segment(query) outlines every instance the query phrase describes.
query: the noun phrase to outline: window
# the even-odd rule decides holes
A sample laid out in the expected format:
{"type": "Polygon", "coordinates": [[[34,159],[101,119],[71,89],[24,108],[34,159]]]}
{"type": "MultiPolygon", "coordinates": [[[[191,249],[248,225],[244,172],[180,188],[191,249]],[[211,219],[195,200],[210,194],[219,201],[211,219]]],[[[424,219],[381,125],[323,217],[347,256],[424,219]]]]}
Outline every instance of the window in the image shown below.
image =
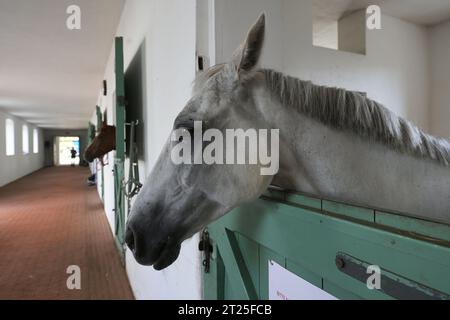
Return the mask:
{"type": "Polygon", "coordinates": [[[22,144],[23,150],[23,154],[28,154],[29,152],[29,134],[28,127],[27,125],[23,125],[22,128],[22,140],[23,140],[22,144]]]}
{"type": "Polygon", "coordinates": [[[80,161],[80,156],[79,158],[80,150],[80,141],[79,137],[55,137],[56,152],[54,162],[54,164],[58,166],[71,165],[79,165],[80,161]],[[73,150],[75,150],[74,154],[75,156],[73,159],[72,156],[73,150]]]}
{"type": "Polygon", "coordinates": [[[9,119],[6,119],[5,125],[6,131],[6,154],[7,156],[11,156],[15,155],[15,133],[14,124],[13,120],[9,119]]]}
{"type": "MultiPolygon", "coordinates": [[[[127,122],[138,121],[139,123],[135,128],[135,134],[134,141],[137,146],[137,155],[139,159],[144,159],[144,153],[145,149],[144,142],[145,141],[144,134],[145,126],[144,117],[145,103],[144,99],[145,85],[145,73],[141,72],[145,69],[145,44],[142,43],[129,65],[124,77],[127,106],[125,109],[127,122]]],[[[130,126],[126,126],[126,154],[128,155],[130,148],[130,126]]]]}
{"type": "Polygon", "coordinates": [[[33,131],[33,153],[35,154],[39,153],[39,141],[38,130],[35,128],[33,131]]]}
{"type": "Polygon", "coordinates": [[[330,49],[361,54],[366,54],[366,8],[363,2],[339,1],[341,2],[326,0],[314,0],[313,5],[313,45],[317,47],[322,47],[330,49]]]}

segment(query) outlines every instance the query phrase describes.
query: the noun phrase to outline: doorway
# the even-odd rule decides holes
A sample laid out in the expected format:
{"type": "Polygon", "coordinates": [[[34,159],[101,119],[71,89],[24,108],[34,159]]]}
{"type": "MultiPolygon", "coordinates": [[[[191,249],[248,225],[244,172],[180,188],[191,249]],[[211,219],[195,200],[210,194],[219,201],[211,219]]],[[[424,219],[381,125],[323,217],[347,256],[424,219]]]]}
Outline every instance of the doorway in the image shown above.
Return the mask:
{"type": "Polygon", "coordinates": [[[54,166],[64,166],[73,165],[78,166],[80,163],[80,137],[55,137],[54,144],[54,166]],[[72,157],[72,153],[73,153],[75,157],[72,157]]]}

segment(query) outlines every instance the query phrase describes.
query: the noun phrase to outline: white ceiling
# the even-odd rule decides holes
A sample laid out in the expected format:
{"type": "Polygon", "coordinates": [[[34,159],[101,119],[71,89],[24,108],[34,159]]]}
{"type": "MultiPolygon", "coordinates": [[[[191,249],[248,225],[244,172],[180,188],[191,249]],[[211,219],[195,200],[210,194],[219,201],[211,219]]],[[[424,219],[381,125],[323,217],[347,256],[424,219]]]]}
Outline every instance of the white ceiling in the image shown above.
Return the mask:
{"type": "MultiPolygon", "coordinates": [[[[113,38],[125,0],[0,0],[0,109],[45,128],[63,128],[67,129],[84,128],[93,112],[107,60],[113,43],[113,38]],[[66,8],[73,4],[80,5],[82,13],[82,29],[78,31],[71,31],[66,28],[66,8]]],[[[315,11],[326,20],[332,17],[337,19],[347,12],[360,9],[370,4],[379,4],[384,13],[419,24],[430,26],[450,19],[450,0],[315,0],[315,11]]]]}
{"type": "Polygon", "coordinates": [[[0,109],[22,118],[43,128],[63,128],[68,129],[85,128],[95,107],[98,93],[102,85],[102,78],[113,42],[113,38],[120,18],[124,0],[0,0],[0,109]],[[81,30],[70,31],[66,27],[66,8],[73,3],[81,7],[81,30]]]}
{"type": "Polygon", "coordinates": [[[432,26],[450,19],[450,0],[314,0],[314,9],[316,18],[325,19],[339,19],[348,12],[358,10],[374,4],[380,6],[383,13],[417,24],[427,26],[432,26]]]}

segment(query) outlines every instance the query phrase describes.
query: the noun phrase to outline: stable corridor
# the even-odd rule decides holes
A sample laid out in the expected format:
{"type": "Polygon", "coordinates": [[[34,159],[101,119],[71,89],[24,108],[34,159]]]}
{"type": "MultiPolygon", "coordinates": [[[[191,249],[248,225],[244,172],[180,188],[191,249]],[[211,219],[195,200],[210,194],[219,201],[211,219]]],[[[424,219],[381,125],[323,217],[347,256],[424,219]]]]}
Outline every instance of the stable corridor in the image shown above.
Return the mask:
{"type": "Polygon", "coordinates": [[[89,174],[88,169],[77,167],[54,167],[41,170],[8,185],[0,189],[0,299],[134,299],[124,268],[121,263],[102,205],[95,187],[86,186],[86,179],[89,174]],[[80,266],[81,275],[81,290],[69,290],[66,283],[69,276],[66,272],[70,265],[80,266]]]}

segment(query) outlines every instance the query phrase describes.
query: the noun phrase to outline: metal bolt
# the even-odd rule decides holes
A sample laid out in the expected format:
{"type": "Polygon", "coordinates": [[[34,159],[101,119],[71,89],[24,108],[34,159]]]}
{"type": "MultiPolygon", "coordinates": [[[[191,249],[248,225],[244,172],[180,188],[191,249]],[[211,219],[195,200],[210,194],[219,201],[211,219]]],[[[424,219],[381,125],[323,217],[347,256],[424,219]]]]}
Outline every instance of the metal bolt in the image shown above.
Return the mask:
{"type": "Polygon", "coordinates": [[[345,266],[345,261],[340,257],[336,257],[335,262],[336,265],[338,269],[343,269],[345,266]]]}

